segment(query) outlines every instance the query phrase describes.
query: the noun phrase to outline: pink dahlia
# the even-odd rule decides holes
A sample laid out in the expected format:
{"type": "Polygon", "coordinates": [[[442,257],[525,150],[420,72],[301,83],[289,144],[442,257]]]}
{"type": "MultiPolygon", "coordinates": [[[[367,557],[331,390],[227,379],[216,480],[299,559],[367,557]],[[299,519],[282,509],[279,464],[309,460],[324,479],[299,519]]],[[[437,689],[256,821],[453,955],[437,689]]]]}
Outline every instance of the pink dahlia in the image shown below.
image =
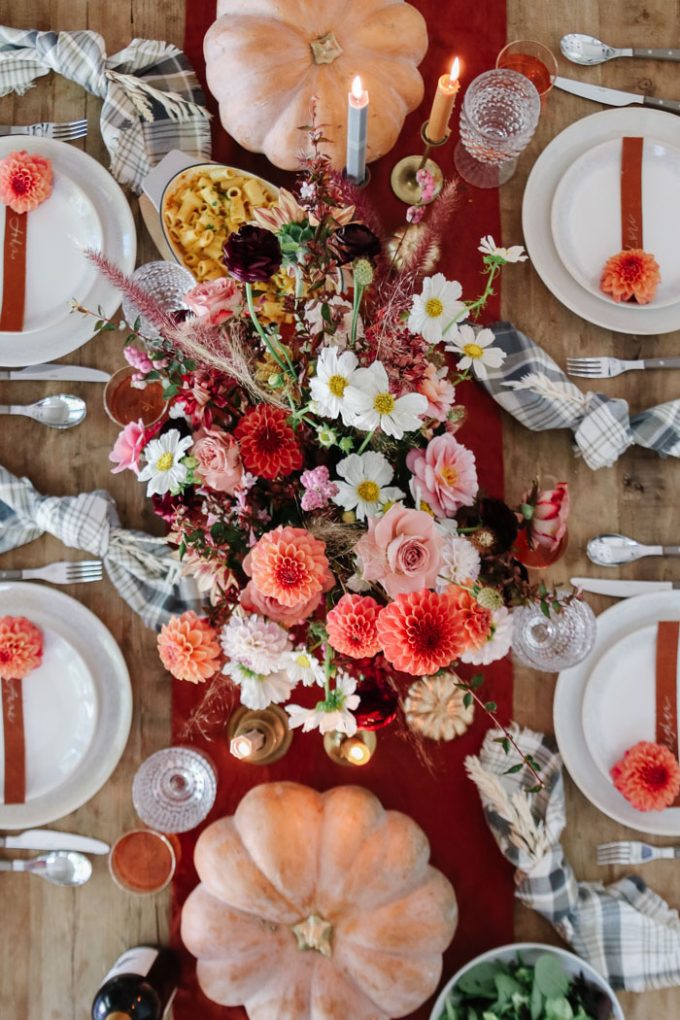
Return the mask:
{"type": "Polygon", "coordinates": [[[325,553],[325,543],[313,537],[306,529],[283,526],[263,535],[244,560],[244,570],[252,577],[255,587],[264,595],[275,599],[284,606],[297,607],[307,602],[320,592],[329,590],[334,582],[325,553]]]}
{"type": "Polygon", "coordinates": [[[378,635],[385,657],[396,669],[412,675],[430,675],[447,666],[463,652],[467,646],[466,634],[448,596],[427,590],[398,595],[395,601],[381,611],[377,623],[378,635]]]}
{"type": "Polygon", "coordinates": [[[53,176],[51,162],[40,155],[23,150],[13,152],[0,161],[0,201],[17,213],[23,213],[33,210],[49,197],[52,191],[53,176]]]}
{"type": "Polygon", "coordinates": [[[220,667],[222,655],[216,632],[207,619],[199,617],[191,610],[172,618],[161,630],[156,641],[160,659],[164,666],[175,678],[195,683],[203,683],[212,677],[220,667]]]}
{"type": "Polygon", "coordinates": [[[475,455],[451,435],[447,433],[432,438],[425,449],[413,449],[407,454],[406,464],[413,475],[411,489],[416,499],[427,504],[438,517],[453,517],[462,506],[472,506],[478,490],[475,455]]]}
{"type": "Polygon", "coordinates": [[[248,612],[261,614],[278,623],[288,628],[298,626],[314,613],[321,601],[323,592],[319,591],[308,600],[290,607],[269,596],[263,595],[257,588],[251,579],[242,592],[240,598],[240,606],[248,612]]]}
{"type": "Polygon", "coordinates": [[[381,606],[371,597],[354,594],[345,594],[328,614],[326,620],[329,642],[337,652],[356,658],[372,657],[377,654],[381,647],[377,631],[377,621],[381,606]]]}
{"type": "Polygon", "coordinates": [[[137,422],[129,422],[119,434],[109,455],[109,460],[116,466],[111,469],[111,473],[119,473],[127,469],[138,475],[140,457],[145,444],[146,429],[140,418],[137,422]]]}
{"type": "Polygon", "coordinates": [[[455,399],[455,389],[448,379],[448,369],[444,367],[438,370],[434,364],[430,362],[427,366],[423,377],[417,384],[416,391],[428,398],[428,405],[426,416],[440,422],[445,422],[455,399]]]}
{"type": "Polygon", "coordinates": [[[611,776],[616,788],[638,811],[659,811],[669,807],[674,803],[680,792],[680,765],[671,751],[665,746],[652,742],[640,741],[625,752],[624,757],[611,768],[611,776]]]}
{"type": "Polygon", "coordinates": [[[18,616],[0,616],[0,679],[21,679],[41,664],[43,650],[43,639],[41,630],[27,618],[18,616]]]}

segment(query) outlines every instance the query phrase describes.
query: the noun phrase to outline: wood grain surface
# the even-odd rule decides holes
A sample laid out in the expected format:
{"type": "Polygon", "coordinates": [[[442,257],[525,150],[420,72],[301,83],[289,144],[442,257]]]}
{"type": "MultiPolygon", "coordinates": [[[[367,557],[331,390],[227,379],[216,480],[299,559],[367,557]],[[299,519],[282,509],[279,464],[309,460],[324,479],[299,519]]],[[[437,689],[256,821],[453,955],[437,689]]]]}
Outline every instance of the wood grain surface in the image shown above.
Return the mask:
{"type": "MultiPolygon", "coordinates": [[[[29,876],[3,876],[0,897],[0,1017],[15,1020],[84,1020],[101,977],[119,952],[134,943],[164,941],[168,932],[169,896],[135,898],[118,891],[109,878],[105,860],[98,859],[92,882],[77,891],[56,888],[29,876]]],[[[619,530],[643,541],[671,543],[679,541],[676,508],[680,491],[680,464],[633,449],[614,468],[593,473],[573,456],[568,435],[560,433],[531,434],[505,419],[505,460],[508,497],[518,499],[525,481],[539,471],[544,479],[569,480],[575,502],[567,557],[551,574],[555,581],[588,571],[583,546],[592,533],[619,530]]],[[[136,823],[130,796],[131,777],[143,758],[169,742],[170,687],[156,659],[154,638],[130,612],[108,583],[75,586],[68,590],[103,619],[123,648],[132,676],[135,706],[131,737],[121,764],[105,788],[86,806],[57,825],[110,840],[136,823]]],[[[45,493],[64,494],[105,486],[115,495],[125,525],[158,531],[140,485],[128,474],[110,475],[106,458],[117,430],[104,414],[99,384],[72,383],[67,388],[88,398],[88,424],[62,435],[25,420],[4,418],[0,423],[0,461],[17,474],[27,474],[45,493]]],[[[680,6],[667,0],[572,1],[567,6],[550,0],[508,0],[508,39],[535,38],[557,50],[560,36],[567,31],[587,31],[617,45],[679,45],[680,6]]],[[[39,29],[95,29],[104,36],[109,55],[136,37],[163,38],[181,45],[185,0],[0,0],[0,24],[39,29]]],[[[642,349],[654,355],[677,354],[678,333],[657,339],[615,335],[580,320],[552,297],[528,263],[507,273],[503,302],[503,315],[543,343],[560,364],[568,354],[613,354],[632,358],[642,349]]],[[[78,145],[106,164],[107,158],[98,129],[100,102],[64,80],[50,75],[21,97],[11,95],[0,100],[0,121],[20,123],[88,117],[90,129],[87,139],[78,145]]],[[[567,124],[598,109],[587,101],[555,92],[550,96],[537,133],[513,180],[501,192],[505,242],[521,242],[521,200],[528,170],[544,146],[567,124]]],[[[579,878],[610,881],[626,873],[620,868],[598,869],[594,861],[597,842],[635,835],[601,815],[569,784],[566,845],[579,878]]],[[[562,73],[621,88],[679,98],[677,65],[629,60],[610,63],[587,73],[561,62],[562,73]]],[[[516,669],[516,718],[534,728],[550,729],[554,678],[516,669]]],[[[678,396],[677,374],[632,374],[601,384],[601,389],[627,398],[634,410],[678,396]]],[[[680,990],[620,996],[628,1020],[670,1020],[680,1014],[680,990]]],[[[120,365],[123,334],[115,333],[93,341],[65,360],[112,370],[120,365]]],[[[35,565],[63,557],[63,546],[44,537],[21,550],[2,556],[2,567],[35,565]]],[[[676,864],[662,862],[645,867],[644,878],[675,907],[679,902],[676,864]]],[[[517,907],[516,938],[558,942],[555,933],[531,911],[517,907]]],[[[60,388],[58,383],[0,383],[0,402],[29,401],[60,388]]],[[[674,563],[648,560],[622,570],[621,576],[673,578],[674,563]]],[[[156,255],[132,199],[139,230],[139,262],[156,255]]],[[[611,602],[593,597],[592,606],[599,612],[611,602]]]]}

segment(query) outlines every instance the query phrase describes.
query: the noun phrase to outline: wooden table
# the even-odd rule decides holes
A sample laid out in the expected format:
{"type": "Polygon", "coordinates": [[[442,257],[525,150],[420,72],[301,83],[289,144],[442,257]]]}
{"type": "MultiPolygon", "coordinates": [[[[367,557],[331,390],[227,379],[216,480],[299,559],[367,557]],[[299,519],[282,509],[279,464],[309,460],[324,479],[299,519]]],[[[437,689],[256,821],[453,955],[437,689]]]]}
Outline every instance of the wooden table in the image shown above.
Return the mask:
{"type": "MultiPolygon", "coordinates": [[[[0,938],[0,1016],[19,1020],[83,1020],[105,969],[123,949],[138,942],[163,942],[168,935],[169,897],[134,898],[116,890],[101,859],[90,884],[76,892],[57,888],[27,877],[3,878],[0,938]]],[[[584,543],[595,532],[620,530],[643,541],[671,543],[679,540],[673,513],[680,491],[680,464],[637,449],[628,452],[616,467],[595,474],[573,457],[567,433],[531,434],[505,419],[505,459],[508,497],[516,501],[526,480],[537,472],[570,482],[574,504],[568,554],[554,580],[587,570],[584,543]]],[[[132,775],[143,758],[169,742],[170,681],[157,662],[154,637],[131,613],[108,583],[75,587],[71,592],[104,620],[122,646],[131,669],[135,710],[130,740],[117,772],[97,797],[58,825],[111,840],[136,822],[129,793],[132,775]]],[[[110,475],[106,458],[117,431],[102,409],[98,385],[73,383],[68,388],[89,398],[88,426],[63,435],[20,420],[2,419],[0,461],[16,474],[26,474],[44,491],[56,495],[107,486],[118,502],[124,525],[159,530],[140,485],[128,474],[110,475]]],[[[537,38],[557,50],[559,37],[567,30],[585,30],[617,45],[673,45],[680,31],[680,9],[664,1],[598,3],[594,0],[571,0],[567,8],[550,0],[508,0],[508,39],[537,38]]],[[[136,36],[183,43],[184,0],[110,2],[99,0],[0,0],[0,23],[43,29],[91,28],[103,33],[110,54],[136,36]]],[[[503,296],[503,315],[538,339],[562,365],[567,353],[598,353],[634,357],[643,344],[657,356],[677,354],[677,334],[646,340],[612,334],[576,318],[549,294],[528,263],[509,272],[503,296]]],[[[51,75],[21,97],[10,95],[0,101],[0,122],[87,118],[91,124],[85,150],[108,163],[98,128],[100,103],[72,84],[51,75]]],[[[596,842],[634,835],[596,811],[569,783],[566,846],[579,878],[609,881],[622,876],[624,868],[597,869],[594,855],[596,842]]],[[[552,94],[535,138],[514,179],[501,190],[505,243],[521,242],[520,209],[527,172],[542,149],[559,130],[598,107],[560,92],[552,94]]],[[[631,60],[588,71],[588,78],[616,87],[670,97],[678,97],[676,65],[631,60]]],[[[535,728],[550,729],[554,679],[517,668],[515,718],[535,728]]],[[[659,373],[648,376],[629,375],[601,384],[601,389],[627,398],[635,410],[677,396],[677,375],[659,373]]],[[[628,1020],[669,1019],[680,1011],[680,990],[620,996],[628,1020]]],[[[92,342],[67,360],[112,370],[120,365],[123,334],[113,333],[92,342]]],[[[4,556],[2,566],[31,565],[62,557],[63,549],[55,540],[44,538],[21,550],[4,556]]],[[[558,942],[553,930],[534,913],[517,906],[516,938],[558,942]]],[[[661,863],[646,866],[643,877],[673,905],[679,905],[673,865],[661,863]]],[[[20,386],[0,384],[0,402],[38,399],[47,386],[30,382],[20,386]]],[[[635,577],[672,577],[673,566],[659,561],[643,561],[635,566],[635,577]]],[[[154,257],[154,250],[138,217],[140,262],[154,257]]],[[[606,608],[610,601],[592,598],[596,612],[606,608]]],[[[580,77],[579,69],[569,67],[569,76],[580,77]]],[[[55,393],[59,384],[46,384],[55,393]]]]}

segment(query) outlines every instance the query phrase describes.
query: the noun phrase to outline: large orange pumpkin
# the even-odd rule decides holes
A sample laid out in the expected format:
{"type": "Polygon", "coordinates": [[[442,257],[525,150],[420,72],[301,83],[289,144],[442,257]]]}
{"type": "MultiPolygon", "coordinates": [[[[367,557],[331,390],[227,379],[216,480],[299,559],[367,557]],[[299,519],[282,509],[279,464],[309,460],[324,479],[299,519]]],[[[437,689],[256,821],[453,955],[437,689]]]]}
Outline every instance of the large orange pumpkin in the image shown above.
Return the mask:
{"type": "Polygon", "coordinates": [[[217,19],[206,34],[204,48],[209,88],[218,101],[223,127],[246,149],[264,153],[274,165],[287,169],[297,169],[300,154],[307,146],[307,137],[300,127],[309,123],[311,97],[318,97],[317,120],[332,143],[325,148],[338,170],[344,166],[347,114],[347,96],[353,77],[359,73],[370,97],[367,136],[367,159],[374,160],[393,148],[407,113],[418,106],[423,96],[423,82],[417,68],[427,49],[427,30],[422,14],[403,0],[217,0],[217,19]]]}
{"type": "Polygon", "coordinates": [[[407,815],[385,810],[375,796],[361,787],[339,787],[322,794],[295,783],[271,783],[254,788],[241,801],[234,816],[219,820],[202,832],[195,850],[195,864],[202,883],[191,893],[183,909],[181,931],[184,943],[197,958],[198,983],[209,998],[226,1006],[245,1005],[250,1020],[387,1020],[408,1015],[433,993],[441,976],[442,953],[451,941],[458,917],[453,887],[441,873],[429,865],[429,845],[425,834],[407,815]]]}

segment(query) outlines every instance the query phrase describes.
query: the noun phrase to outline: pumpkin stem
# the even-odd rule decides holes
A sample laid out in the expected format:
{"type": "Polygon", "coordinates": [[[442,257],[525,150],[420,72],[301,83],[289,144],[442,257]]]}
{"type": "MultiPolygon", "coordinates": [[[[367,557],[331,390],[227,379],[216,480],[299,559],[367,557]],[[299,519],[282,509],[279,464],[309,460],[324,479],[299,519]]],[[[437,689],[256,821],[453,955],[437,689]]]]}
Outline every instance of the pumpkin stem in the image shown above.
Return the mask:
{"type": "Polygon", "coordinates": [[[291,927],[297,941],[298,948],[303,951],[314,950],[329,958],[332,956],[332,945],[333,925],[317,914],[312,914],[304,920],[291,927]]]}
{"type": "Polygon", "coordinates": [[[330,64],[342,54],[343,50],[332,31],[311,41],[310,45],[315,64],[330,64]]]}

